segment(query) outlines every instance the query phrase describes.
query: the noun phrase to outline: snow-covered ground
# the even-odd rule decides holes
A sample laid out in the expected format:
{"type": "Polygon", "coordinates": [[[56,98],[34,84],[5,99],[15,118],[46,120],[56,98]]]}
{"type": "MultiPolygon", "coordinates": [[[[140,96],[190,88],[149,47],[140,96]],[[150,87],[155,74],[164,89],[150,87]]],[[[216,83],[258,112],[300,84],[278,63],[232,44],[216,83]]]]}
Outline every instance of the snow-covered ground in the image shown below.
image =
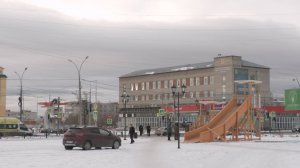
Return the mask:
{"type": "Polygon", "coordinates": [[[263,136],[262,141],[240,142],[234,142],[192,143],[194,144],[181,143],[181,149],[177,149],[177,140],[167,141],[167,137],[160,137],[154,136],[148,137],[144,136],[136,139],[134,144],[129,144],[129,137],[125,142],[123,139],[122,145],[119,150],[105,149],[84,151],[78,148],[71,151],[66,151],[62,144],[62,137],[51,136],[51,137],[28,138],[24,139],[20,137],[13,137],[0,139],[0,168],[106,168],[188,168],[186,167],[195,168],[296,168],[300,167],[299,159],[300,157],[300,137],[290,134],[285,135],[281,137],[278,135],[269,135],[263,136]]]}

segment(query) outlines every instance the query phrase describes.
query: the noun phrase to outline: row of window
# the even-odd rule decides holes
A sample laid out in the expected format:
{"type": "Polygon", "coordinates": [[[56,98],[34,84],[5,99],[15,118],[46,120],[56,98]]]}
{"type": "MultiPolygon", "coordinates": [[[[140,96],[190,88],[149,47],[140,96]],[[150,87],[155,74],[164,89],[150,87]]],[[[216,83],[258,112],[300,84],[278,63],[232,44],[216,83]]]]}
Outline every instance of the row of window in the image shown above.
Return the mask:
{"type": "Polygon", "coordinates": [[[214,76],[207,76],[205,77],[199,77],[187,78],[171,80],[155,81],[145,82],[135,83],[131,83],[130,85],[131,91],[146,90],[157,89],[170,88],[174,85],[178,87],[179,87],[182,85],[184,85],[188,87],[204,85],[213,85],[214,83],[214,76]]]}
{"type": "Polygon", "coordinates": [[[0,124],[0,129],[17,129],[18,127],[18,125],[16,124],[0,124]]]}
{"type": "MultiPolygon", "coordinates": [[[[141,95],[132,95],[131,98],[132,101],[141,101],[158,100],[172,100],[173,98],[173,97],[172,93],[167,93],[163,94],[159,94],[141,95]]],[[[202,97],[207,98],[211,97],[212,99],[214,96],[214,91],[202,91],[200,92],[188,92],[182,97],[185,98],[200,98],[202,97]]]]}

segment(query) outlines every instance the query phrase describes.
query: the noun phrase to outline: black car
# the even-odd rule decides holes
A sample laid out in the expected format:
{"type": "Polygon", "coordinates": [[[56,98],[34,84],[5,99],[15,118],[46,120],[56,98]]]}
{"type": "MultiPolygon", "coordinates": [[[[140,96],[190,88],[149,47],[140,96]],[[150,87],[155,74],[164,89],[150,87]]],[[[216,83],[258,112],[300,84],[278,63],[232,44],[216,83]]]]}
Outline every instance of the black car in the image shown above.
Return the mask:
{"type": "Polygon", "coordinates": [[[72,128],[68,129],[66,133],[64,135],[63,142],[63,146],[64,144],[66,150],[72,150],[74,146],[75,147],[80,147],[84,150],[88,150],[94,147],[97,149],[101,149],[101,147],[111,147],[114,149],[118,149],[121,145],[121,138],[115,135],[110,131],[103,128],[95,127],[75,127],[77,128],[72,128]]]}
{"type": "Polygon", "coordinates": [[[292,128],[292,132],[300,132],[300,125],[296,125],[292,128]]]}

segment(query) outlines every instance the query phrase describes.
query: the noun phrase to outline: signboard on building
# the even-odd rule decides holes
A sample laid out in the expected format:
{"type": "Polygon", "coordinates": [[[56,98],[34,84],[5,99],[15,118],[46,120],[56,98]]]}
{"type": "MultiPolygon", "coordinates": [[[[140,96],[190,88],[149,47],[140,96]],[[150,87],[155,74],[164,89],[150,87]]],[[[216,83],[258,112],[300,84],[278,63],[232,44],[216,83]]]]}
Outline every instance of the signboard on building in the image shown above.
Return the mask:
{"type": "Polygon", "coordinates": [[[288,110],[300,110],[300,89],[287,89],[289,90],[285,90],[285,109],[288,110]]]}

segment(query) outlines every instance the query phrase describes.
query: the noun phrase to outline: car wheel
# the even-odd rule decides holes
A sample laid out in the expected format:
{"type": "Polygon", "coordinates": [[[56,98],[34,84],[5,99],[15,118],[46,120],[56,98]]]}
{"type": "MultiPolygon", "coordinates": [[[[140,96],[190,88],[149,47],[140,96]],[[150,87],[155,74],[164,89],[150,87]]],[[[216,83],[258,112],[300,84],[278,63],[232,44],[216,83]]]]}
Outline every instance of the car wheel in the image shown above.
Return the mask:
{"type": "Polygon", "coordinates": [[[119,149],[120,145],[119,141],[114,141],[112,148],[115,149],[119,149]]]}
{"type": "Polygon", "coordinates": [[[65,149],[68,150],[72,150],[73,148],[73,146],[65,146],[65,149]]]}
{"type": "Polygon", "coordinates": [[[83,150],[90,150],[92,146],[90,142],[88,141],[86,141],[83,146],[83,150]]]}

